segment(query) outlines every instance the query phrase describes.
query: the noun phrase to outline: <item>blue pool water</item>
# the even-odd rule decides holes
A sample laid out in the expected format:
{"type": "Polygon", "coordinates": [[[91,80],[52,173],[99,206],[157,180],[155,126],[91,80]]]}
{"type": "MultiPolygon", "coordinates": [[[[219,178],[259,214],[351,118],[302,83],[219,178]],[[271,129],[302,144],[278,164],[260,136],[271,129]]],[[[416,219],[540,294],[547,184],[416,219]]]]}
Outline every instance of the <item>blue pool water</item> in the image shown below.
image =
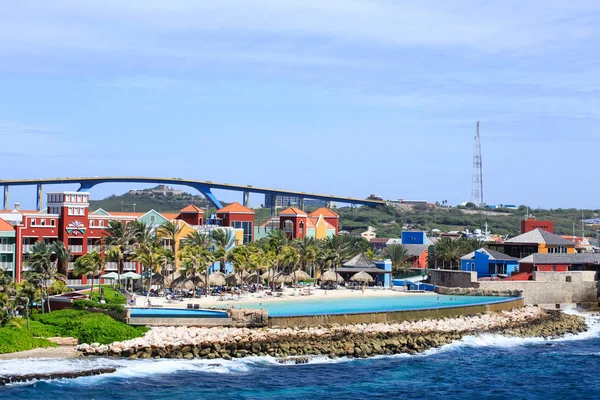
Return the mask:
{"type": "Polygon", "coordinates": [[[510,300],[515,298],[484,296],[449,296],[434,294],[403,296],[364,297],[358,290],[355,298],[307,299],[301,301],[287,300],[269,303],[233,303],[236,307],[249,308],[263,308],[267,310],[270,317],[280,317],[304,315],[315,315],[361,313],[392,311],[425,309],[430,308],[452,307],[479,304],[499,302],[510,300]]]}
{"type": "Polygon", "coordinates": [[[135,318],[136,316],[140,318],[145,317],[155,318],[159,317],[182,318],[226,318],[228,317],[227,313],[222,311],[202,310],[197,310],[177,308],[153,308],[149,309],[145,308],[132,308],[130,311],[130,316],[135,318]]]}
{"type": "Polygon", "coordinates": [[[310,363],[301,365],[281,365],[271,358],[254,358],[234,360],[129,360],[98,358],[85,358],[69,360],[0,360],[0,374],[19,374],[36,372],[67,371],[114,366],[119,370],[114,374],[58,381],[50,381],[13,385],[0,389],[3,400],[22,399],[68,400],[95,399],[238,399],[242,400],[335,399],[434,399],[455,400],[474,399],[557,400],[600,399],[600,383],[597,376],[600,363],[600,336],[597,328],[590,332],[566,339],[546,340],[540,338],[522,339],[486,334],[468,337],[456,343],[418,355],[402,355],[359,360],[314,358],[310,363]]]}

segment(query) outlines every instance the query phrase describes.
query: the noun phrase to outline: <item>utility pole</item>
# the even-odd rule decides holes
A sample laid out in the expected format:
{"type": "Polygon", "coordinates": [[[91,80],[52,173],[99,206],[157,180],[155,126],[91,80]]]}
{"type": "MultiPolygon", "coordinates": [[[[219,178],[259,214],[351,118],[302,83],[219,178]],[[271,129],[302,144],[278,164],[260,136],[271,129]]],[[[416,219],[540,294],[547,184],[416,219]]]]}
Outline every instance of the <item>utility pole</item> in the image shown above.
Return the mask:
{"type": "Polygon", "coordinates": [[[481,207],[484,203],[483,186],[482,158],[481,143],[480,138],[479,125],[479,121],[477,121],[476,126],[476,133],[474,147],[473,172],[472,179],[472,189],[471,200],[477,207],[481,207]]]}

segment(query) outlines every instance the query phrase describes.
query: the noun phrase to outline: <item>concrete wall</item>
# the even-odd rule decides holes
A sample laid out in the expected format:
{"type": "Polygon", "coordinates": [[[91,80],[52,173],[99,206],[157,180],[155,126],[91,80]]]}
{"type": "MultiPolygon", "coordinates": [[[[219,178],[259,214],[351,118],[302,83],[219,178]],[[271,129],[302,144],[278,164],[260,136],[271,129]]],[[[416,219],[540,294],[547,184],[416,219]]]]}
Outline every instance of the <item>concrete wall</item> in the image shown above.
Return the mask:
{"type": "Polygon", "coordinates": [[[474,271],[464,271],[446,270],[434,269],[429,271],[430,277],[430,283],[436,286],[453,287],[473,287],[477,282],[477,273],[474,271]]]}
{"type": "Polygon", "coordinates": [[[270,317],[268,320],[268,327],[299,327],[322,326],[368,323],[388,323],[424,319],[436,319],[441,318],[475,314],[492,311],[506,310],[523,306],[523,299],[510,299],[506,301],[492,304],[451,307],[421,310],[411,310],[387,312],[332,315],[299,316],[291,317],[270,317]]]}
{"type": "Polygon", "coordinates": [[[534,272],[532,281],[482,281],[477,283],[477,288],[489,290],[521,290],[525,304],[547,305],[554,306],[557,304],[580,303],[598,303],[598,289],[594,271],[571,271],[569,272],[534,272]],[[570,277],[571,283],[566,279],[570,277]]]}

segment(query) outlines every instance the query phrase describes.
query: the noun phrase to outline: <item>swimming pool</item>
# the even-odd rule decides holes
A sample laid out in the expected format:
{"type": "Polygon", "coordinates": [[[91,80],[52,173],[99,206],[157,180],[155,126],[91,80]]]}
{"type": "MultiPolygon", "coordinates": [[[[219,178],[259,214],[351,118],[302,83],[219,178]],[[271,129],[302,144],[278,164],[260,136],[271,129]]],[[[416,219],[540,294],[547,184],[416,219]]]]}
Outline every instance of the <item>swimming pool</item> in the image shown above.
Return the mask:
{"type": "Polygon", "coordinates": [[[199,310],[179,308],[130,308],[130,318],[228,318],[228,314],[226,311],[206,310],[199,310]]]}
{"type": "Polygon", "coordinates": [[[267,309],[269,317],[286,317],[297,316],[366,313],[429,309],[498,303],[517,299],[508,297],[484,296],[450,296],[434,294],[429,294],[405,296],[362,297],[358,292],[356,298],[308,299],[303,299],[299,301],[290,300],[262,304],[258,303],[236,303],[234,307],[267,309]]]}

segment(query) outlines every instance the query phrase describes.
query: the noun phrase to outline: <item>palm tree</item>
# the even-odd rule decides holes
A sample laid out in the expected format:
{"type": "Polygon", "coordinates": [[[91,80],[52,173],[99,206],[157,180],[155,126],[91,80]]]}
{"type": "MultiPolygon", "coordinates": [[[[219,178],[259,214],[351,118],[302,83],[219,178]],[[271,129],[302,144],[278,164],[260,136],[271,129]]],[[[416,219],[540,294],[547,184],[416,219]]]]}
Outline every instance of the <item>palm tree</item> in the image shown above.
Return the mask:
{"type": "Polygon", "coordinates": [[[60,274],[67,276],[68,264],[72,257],[72,254],[68,250],[63,241],[56,241],[49,246],[52,253],[57,263],[57,269],[60,274]]]}
{"type": "Polygon", "coordinates": [[[401,244],[394,244],[387,247],[383,253],[391,259],[393,271],[397,273],[406,271],[411,268],[406,265],[406,261],[410,258],[407,248],[401,244]]]}
{"type": "Polygon", "coordinates": [[[94,290],[94,277],[98,275],[104,268],[104,257],[99,253],[94,251],[80,257],[75,261],[74,266],[74,273],[79,276],[84,275],[91,275],[91,293],[90,298],[92,298],[94,290]]]}
{"type": "MultiPolygon", "coordinates": [[[[156,234],[157,238],[169,240],[171,245],[171,250],[174,255],[176,255],[179,248],[179,243],[177,243],[177,239],[181,233],[183,229],[183,225],[177,219],[172,221],[168,221],[164,223],[157,229],[156,234]]],[[[175,268],[173,268],[172,271],[174,273],[175,268]]]]}
{"type": "Polygon", "coordinates": [[[205,247],[197,246],[193,246],[185,245],[178,256],[181,262],[181,270],[187,275],[191,275],[194,286],[194,297],[196,294],[196,280],[194,279],[197,273],[206,273],[205,284],[207,297],[209,288],[208,283],[208,268],[214,260],[213,256],[205,247]]]}
{"type": "Polygon", "coordinates": [[[195,230],[184,237],[181,241],[181,246],[195,246],[204,247],[208,249],[214,245],[214,241],[208,234],[199,232],[195,230]]]}
{"type": "Polygon", "coordinates": [[[153,274],[159,270],[168,260],[173,258],[173,254],[170,249],[166,249],[161,246],[155,241],[150,241],[141,245],[137,250],[136,248],[135,257],[136,261],[140,262],[146,269],[146,274],[148,282],[147,293],[146,297],[148,298],[151,290],[153,274]]]}
{"type": "Polygon", "coordinates": [[[458,263],[459,258],[465,254],[461,241],[445,237],[438,240],[433,247],[433,254],[430,254],[430,257],[433,257],[435,262],[441,262],[444,268],[448,265],[453,270],[455,263],[458,263]]]}
{"type": "Polygon", "coordinates": [[[308,266],[310,266],[311,277],[313,275],[314,265],[317,259],[318,255],[318,247],[317,243],[315,239],[311,237],[305,237],[301,239],[294,242],[294,246],[298,249],[299,253],[300,261],[301,268],[306,271],[308,266]]]}
{"type": "Polygon", "coordinates": [[[326,238],[323,245],[325,250],[326,257],[331,263],[333,267],[336,274],[337,274],[337,267],[341,264],[343,260],[350,256],[355,250],[353,247],[354,241],[350,239],[346,236],[339,235],[337,236],[331,236],[326,238]]]}
{"type": "MultiPolygon", "coordinates": [[[[53,252],[52,246],[47,245],[45,242],[39,241],[32,246],[30,251],[30,255],[24,263],[31,269],[28,272],[29,278],[38,282],[46,296],[46,301],[49,313],[52,310],[49,301],[48,281],[52,280],[65,280],[65,275],[59,274],[57,269],[58,259],[53,252]]],[[[42,307],[42,311],[44,312],[44,307],[42,307]]]]}
{"type": "Polygon", "coordinates": [[[234,239],[234,235],[232,231],[223,229],[217,229],[213,231],[212,236],[214,243],[216,247],[214,254],[216,260],[219,261],[220,267],[221,272],[225,273],[226,267],[226,263],[231,244],[234,239]]]}
{"type": "Polygon", "coordinates": [[[227,260],[233,264],[234,272],[240,272],[240,281],[242,281],[242,274],[248,262],[248,258],[250,257],[250,252],[247,246],[243,245],[234,248],[228,253],[227,260]]]}
{"type": "Polygon", "coordinates": [[[278,230],[273,230],[268,233],[265,246],[271,253],[272,257],[270,259],[272,264],[271,267],[273,273],[272,285],[274,289],[274,279],[279,267],[279,258],[281,254],[283,247],[287,245],[289,241],[287,236],[284,231],[277,229],[278,230]]]}
{"type": "Polygon", "coordinates": [[[281,253],[279,257],[281,264],[287,267],[287,271],[289,272],[291,271],[294,275],[294,282],[296,281],[295,276],[295,272],[297,267],[301,260],[300,256],[300,252],[294,247],[287,245],[282,248],[281,253]]]}
{"type": "Polygon", "coordinates": [[[107,249],[107,256],[117,263],[117,268],[119,288],[121,284],[120,277],[123,267],[124,258],[133,251],[136,241],[136,236],[139,226],[134,223],[123,224],[121,221],[110,221],[105,229],[107,235],[104,239],[105,245],[107,249]]]}

